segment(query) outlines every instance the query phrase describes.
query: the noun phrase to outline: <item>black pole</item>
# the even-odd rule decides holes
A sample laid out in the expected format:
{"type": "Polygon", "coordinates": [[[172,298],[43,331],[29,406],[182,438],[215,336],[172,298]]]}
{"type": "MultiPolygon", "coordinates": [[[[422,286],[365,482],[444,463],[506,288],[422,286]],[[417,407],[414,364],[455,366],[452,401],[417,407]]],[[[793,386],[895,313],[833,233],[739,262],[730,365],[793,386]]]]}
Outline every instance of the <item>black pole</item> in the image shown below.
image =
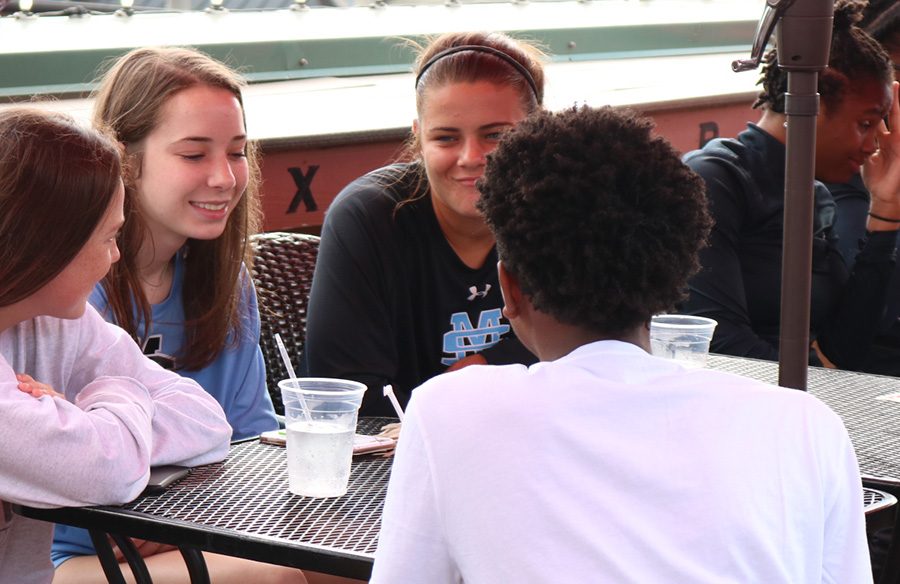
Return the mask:
{"type": "Polygon", "coordinates": [[[826,68],[829,58],[833,16],[833,0],[796,0],[788,6],[776,28],[778,66],[788,72],[788,91],[785,102],[786,125],[787,129],[780,338],[779,345],[779,385],[806,390],[808,369],[812,240],[813,228],[816,119],[819,101],[817,90],[818,73],[826,68]]]}
{"type": "Polygon", "coordinates": [[[814,198],[816,120],[819,98],[817,91],[818,73],[826,68],[829,58],[833,17],[833,0],[768,0],[757,28],[750,59],[734,61],[731,66],[736,72],[757,69],[772,31],[776,29],[778,66],[788,72],[788,89],[785,100],[786,128],[786,161],[783,236],[781,305],[779,352],[779,385],[806,390],[809,342],[812,238],[814,198]]]}
{"type": "Polygon", "coordinates": [[[813,188],[815,157],[816,117],[818,109],[817,72],[790,71],[788,75],[788,91],[784,108],[788,118],[787,125],[785,187],[781,299],[781,317],[779,351],[779,385],[804,390],[807,386],[809,346],[810,299],[814,201],[813,188]]]}

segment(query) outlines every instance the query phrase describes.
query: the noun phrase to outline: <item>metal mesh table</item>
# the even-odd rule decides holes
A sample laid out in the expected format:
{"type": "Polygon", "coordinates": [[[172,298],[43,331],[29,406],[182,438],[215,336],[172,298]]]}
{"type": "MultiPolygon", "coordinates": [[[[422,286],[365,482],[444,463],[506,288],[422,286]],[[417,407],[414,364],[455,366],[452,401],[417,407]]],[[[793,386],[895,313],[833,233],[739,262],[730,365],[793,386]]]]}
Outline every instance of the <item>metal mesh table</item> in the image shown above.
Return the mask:
{"type": "MultiPolygon", "coordinates": [[[[190,474],[159,495],[138,497],[134,502],[121,506],[49,510],[22,508],[22,514],[39,519],[54,521],[209,551],[362,579],[370,577],[392,459],[375,455],[354,457],[347,495],[336,498],[313,498],[294,495],[288,491],[286,451],[285,447],[264,444],[255,439],[234,444],[225,461],[192,469],[190,474]]],[[[360,421],[359,433],[376,433],[391,418],[367,418],[360,421]]]]}
{"type": "MultiPolygon", "coordinates": [[[[883,479],[900,484],[900,378],[874,375],[814,367],[809,367],[807,391],[823,401],[842,418],[853,443],[863,476],[883,479]]],[[[709,368],[738,374],[777,385],[778,366],[775,362],[710,354],[708,361],[709,368]]]]}

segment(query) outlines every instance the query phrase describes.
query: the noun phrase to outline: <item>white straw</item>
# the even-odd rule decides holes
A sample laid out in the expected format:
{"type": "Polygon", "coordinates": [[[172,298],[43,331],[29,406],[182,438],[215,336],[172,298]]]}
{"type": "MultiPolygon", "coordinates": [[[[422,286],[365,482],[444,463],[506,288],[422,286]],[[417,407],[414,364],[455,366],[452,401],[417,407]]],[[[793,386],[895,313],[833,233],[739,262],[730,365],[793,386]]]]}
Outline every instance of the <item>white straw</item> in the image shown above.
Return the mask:
{"type": "MultiPolygon", "coordinates": [[[[290,379],[295,381],[297,378],[285,346],[279,334],[275,333],[274,337],[290,379]]],[[[299,391],[299,385],[296,386],[298,390],[297,394],[305,418],[307,422],[312,423],[312,419],[309,410],[302,392],[299,391]]]]}
{"type": "Polygon", "coordinates": [[[400,421],[402,422],[404,418],[404,413],[394,393],[392,386],[390,384],[383,387],[383,395],[389,398],[392,405],[395,410],[400,421]]]}

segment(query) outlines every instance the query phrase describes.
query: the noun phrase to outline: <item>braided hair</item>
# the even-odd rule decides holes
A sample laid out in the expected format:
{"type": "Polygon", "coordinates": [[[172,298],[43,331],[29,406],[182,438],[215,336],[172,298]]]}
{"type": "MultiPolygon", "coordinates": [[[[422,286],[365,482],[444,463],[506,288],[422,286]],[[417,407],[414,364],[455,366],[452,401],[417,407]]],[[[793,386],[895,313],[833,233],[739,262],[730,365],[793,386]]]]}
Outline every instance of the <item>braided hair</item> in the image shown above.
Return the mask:
{"type": "MultiPolygon", "coordinates": [[[[836,107],[855,83],[865,80],[874,80],[888,85],[894,79],[891,60],[880,44],[859,26],[866,6],[865,0],[836,0],[830,54],[828,66],[818,77],[818,92],[827,108],[836,107]]],[[[777,66],[777,49],[772,49],[765,56],[759,84],[763,88],[752,107],[757,108],[763,107],[778,113],[784,113],[785,95],[787,91],[787,72],[777,66]]],[[[887,4],[896,0],[886,0],[887,4]]]]}
{"type": "Polygon", "coordinates": [[[895,0],[871,0],[864,13],[863,18],[859,24],[888,51],[892,53],[900,53],[900,4],[895,0]]]}

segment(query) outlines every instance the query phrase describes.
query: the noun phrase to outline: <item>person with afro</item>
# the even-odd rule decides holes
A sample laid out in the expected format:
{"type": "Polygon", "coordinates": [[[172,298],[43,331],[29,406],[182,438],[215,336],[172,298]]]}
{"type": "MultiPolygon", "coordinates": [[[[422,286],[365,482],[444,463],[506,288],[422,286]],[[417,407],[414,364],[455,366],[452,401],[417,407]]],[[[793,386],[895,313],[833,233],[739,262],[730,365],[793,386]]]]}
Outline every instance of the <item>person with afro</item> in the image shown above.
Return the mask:
{"type": "Polygon", "coordinates": [[[686,167],[666,140],[653,136],[651,123],[630,113],[584,107],[559,113],[537,112],[508,133],[488,159],[479,206],[497,241],[504,312],[521,341],[541,359],[534,365],[476,365],[430,379],[413,392],[393,466],[371,582],[487,583],[506,582],[764,582],[768,583],[872,582],[866,543],[859,470],[848,435],[837,415],[814,397],[723,372],[692,368],[649,354],[650,316],[670,310],[681,300],[689,277],[699,268],[698,253],[711,228],[702,179],[686,167]]]}

